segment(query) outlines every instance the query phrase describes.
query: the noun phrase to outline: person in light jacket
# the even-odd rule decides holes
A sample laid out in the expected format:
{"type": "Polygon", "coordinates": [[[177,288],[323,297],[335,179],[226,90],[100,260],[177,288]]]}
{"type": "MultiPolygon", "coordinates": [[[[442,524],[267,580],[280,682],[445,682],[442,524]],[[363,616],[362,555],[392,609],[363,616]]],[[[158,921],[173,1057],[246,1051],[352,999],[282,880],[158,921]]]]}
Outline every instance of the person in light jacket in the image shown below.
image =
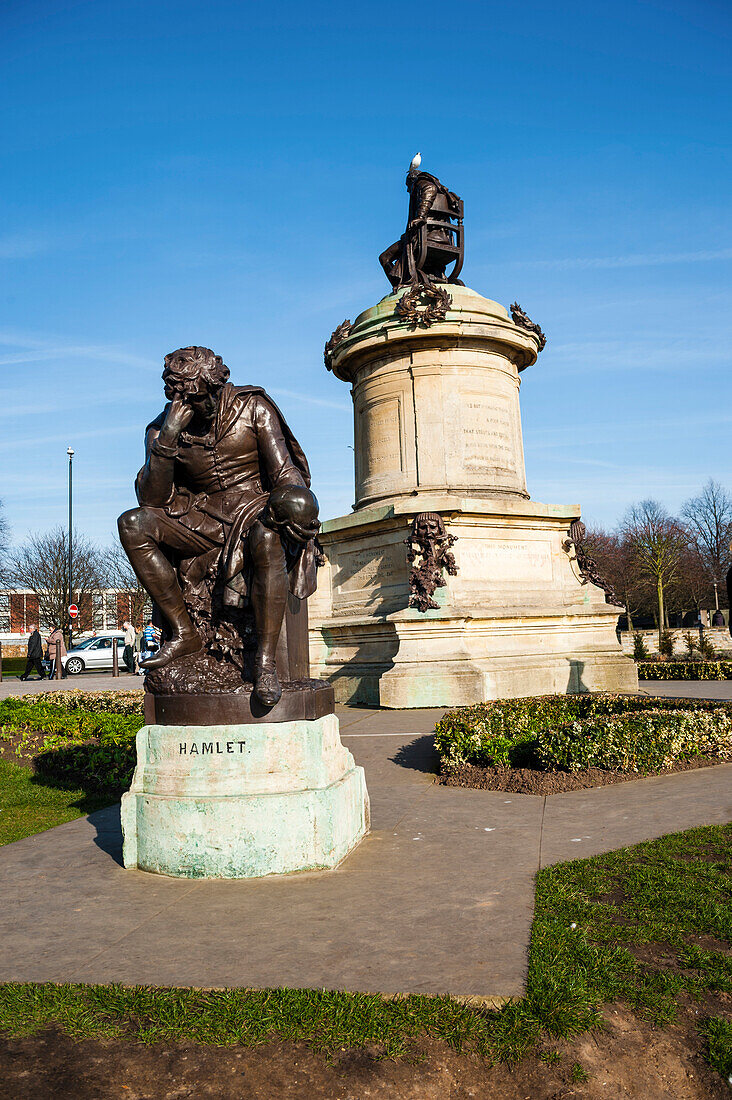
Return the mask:
{"type": "MultiPolygon", "coordinates": [[[[53,680],[56,670],[56,643],[60,641],[60,657],[63,659],[67,654],[63,633],[59,627],[55,626],[47,641],[48,652],[47,654],[51,667],[49,677],[53,680]]],[[[65,677],[66,674],[64,669],[61,676],[65,677]]]]}

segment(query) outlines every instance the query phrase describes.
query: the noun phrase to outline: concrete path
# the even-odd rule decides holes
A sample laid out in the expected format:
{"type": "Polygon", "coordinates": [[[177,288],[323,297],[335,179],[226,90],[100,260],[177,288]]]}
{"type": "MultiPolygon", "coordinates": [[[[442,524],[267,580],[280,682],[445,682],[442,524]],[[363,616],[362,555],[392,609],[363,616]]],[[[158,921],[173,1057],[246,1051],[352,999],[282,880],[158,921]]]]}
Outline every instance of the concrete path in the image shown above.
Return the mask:
{"type": "Polygon", "coordinates": [[[117,806],[0,849],[0,980],[144,983],[162,985],[334,988],[358,991],[439,993],[486,998],[520,995],[524,988],[536,869],[555,862],[582,857],[698,825],[732,820],[732,765],[543,798],[436,786],[431,731],[441,711],[388,712],[338,708],[343,739],[365,769],[372,803],[372,833],[337,871],[246,881],[182,881],[123,869],[117,806]]]}
{"type": "Polygon", "coordinates": [[[639,681],[639,693],[655,696],[674,697],[693,699],[708,699],[726,701],[732,701],[732,679],[723,681],[639,681]]]}
{"type": "Polygon", "coordinates": [[[42,680],[35,679],[23,682],[15,678],[5,678],[0,684],[0,699],[10,696],[45,693],[49,691],[68,690],[74,689],[94,692],[106,690],[130,690],[143,689],[143,677],[122,672],[116,679],[109,673],[100,672],[68,677],[59,681],[46,679],[42,680]]]}

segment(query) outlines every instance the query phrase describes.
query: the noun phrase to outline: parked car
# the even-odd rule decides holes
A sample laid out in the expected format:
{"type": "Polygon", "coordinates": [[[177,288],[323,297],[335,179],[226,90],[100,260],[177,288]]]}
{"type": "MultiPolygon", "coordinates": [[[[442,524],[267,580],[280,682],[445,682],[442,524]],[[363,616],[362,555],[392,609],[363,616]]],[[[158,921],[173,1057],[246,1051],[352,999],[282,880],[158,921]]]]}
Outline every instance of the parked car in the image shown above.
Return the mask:
{"type": "Polygon", "coordinates": [[[97,636],[89,638],[75,645],[62,660],[62,665],[67,674],[72,675],[80,674],[84,671],[111,671],[113,667],[113,644],[117,644],[118,654],[118,662],[120,670],[124,669],[122,653],[124,646],[124,631],[109,631],[97,636]]]}

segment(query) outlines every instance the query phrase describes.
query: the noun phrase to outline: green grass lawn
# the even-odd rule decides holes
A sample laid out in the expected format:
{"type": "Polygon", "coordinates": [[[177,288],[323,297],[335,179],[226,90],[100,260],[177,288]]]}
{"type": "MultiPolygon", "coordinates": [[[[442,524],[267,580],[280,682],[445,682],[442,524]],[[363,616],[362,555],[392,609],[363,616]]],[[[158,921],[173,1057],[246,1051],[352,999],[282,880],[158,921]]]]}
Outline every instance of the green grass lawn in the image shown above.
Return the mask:
{"type": "Polygon", "coordinates": [[[88,794],[84,791],[44,785],[35,778],[30,768],[17,765],[0,759],[0,846],[48,829],[99,809],[113,801],[109,796],[88,794]]]}
{"type": "MultiPolygon", "coordinates": [[[[412,996],[401,998],[311,990],[204,990],[43,984],[0,983],[0,1031],[26,1035],[54,1023],[73,1037],[93,1036],[151,1042],[178,1040],[217,1044],[256,1044],[272,1038],[306,1041],[325,1052],[374,1044],[388,1057],[409,1053],[414,1040],[424,1036],[444,1040],[457,1049],[467,1048],[492,1059],[514,1061],[532,1052],[547,1061],[555,1057],[546,1044],[603,1027],[603,1005],[622,1004],[657,1028],[678,1023],[703,1044],[709,1064],[726,1077],[732,1073],[732,1026],[729,1009],[732,993],[732,824],[694,829],[585,860],[561,864],[538,873],[526,995],[497,1009],[469,1006],[447,997],[412,996]]],[[[94,789],[95,768],[81,768],[72,752],[70,769],[53,780],[37,779],[30,768],[0,760],[0,843],[7,843],[50,828],[112,803],[115,795],[94,789]]],[[[5,708],[22,717],[24,703],[5,708]]],[[[104,756],[104,768],[111,767],[114,756],[104,756]]],[[[122,752],[131,735],[125,725],[122,752]]],[[[116,718],[121,725],[142,719],[116,718]]]]}
{"type": "MultiPolygon", "coordinates": [[[[494,1060],[514,1061],[532,1052],[546,1061],[556,1057],[546,1045],[603,1026],[602,1005],[621,1002],[660,1028],[685,1018],[700,1035],[709,1064],[725,1077],[732,1073],[732,1029],[727,1008],[732,987],[732,829],[731,825],[694,829],[591,859],[558,865],[539,873],[526,995],[498,1009],[472,1007],[447,997],[409,996],[390,1000],[381,996],[317,990],[212,990],[13,983],[0,984],[0,1031],[28,1035],[53,1023],[75,1038],[93,1037],[143,1042],[190,1041],[220,1045],[257,1044],[273,1038],[308,1042],[324,1052],[375,1044],[388,1056],[403,1056],[417,1037],[443,1039],[456,1049],[469,1049],[494,1060]]],[[[58,800],[59,792],[40,788],[37,801],[27,790],[16,797],[27,815],[47,804],[37,829],[76,815],[71,798],[58,800]]]]}

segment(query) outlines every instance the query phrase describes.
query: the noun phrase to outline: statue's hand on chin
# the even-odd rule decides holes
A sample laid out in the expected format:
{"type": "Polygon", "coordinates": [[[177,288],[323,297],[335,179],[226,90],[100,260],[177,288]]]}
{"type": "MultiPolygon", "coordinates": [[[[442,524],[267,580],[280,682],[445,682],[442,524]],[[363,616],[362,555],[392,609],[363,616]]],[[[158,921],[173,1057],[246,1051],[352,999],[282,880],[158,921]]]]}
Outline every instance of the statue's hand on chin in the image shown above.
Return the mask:
{"type": "Polygon", "coordinates": [[[172,399],[161,428],[160,435],[166,441],[177,442],[180,433],[187,428],[194,416],[194,409],[179,394],[172,399]]]}

